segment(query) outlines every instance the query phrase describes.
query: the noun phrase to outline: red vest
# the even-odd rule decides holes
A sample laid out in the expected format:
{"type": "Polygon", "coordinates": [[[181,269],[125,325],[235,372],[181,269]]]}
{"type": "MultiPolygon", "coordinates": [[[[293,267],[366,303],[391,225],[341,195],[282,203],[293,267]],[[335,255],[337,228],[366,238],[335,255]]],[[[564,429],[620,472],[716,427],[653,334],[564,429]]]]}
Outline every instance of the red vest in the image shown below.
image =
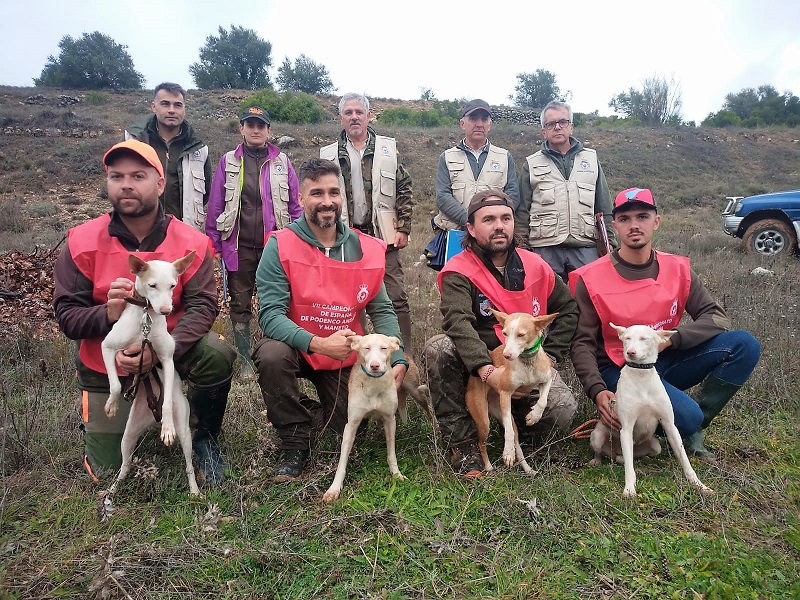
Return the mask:
{"type": "Polygon", "coordinates": [[[574,294],[578,279],[582,278],[590,298],[600,319],[605,350],[610,359],[620,367],[625,363],[621,342],[616,331],[610,327],[609,322],[625,327],[640,324],[648,325],[657,330],[669,330],[677,328],[683,314],[691,285],[691,273],[689,258],[656,251],[656,257],[659,267],[658,280],[648,279],[636,281],[628,281],[619,275],[607,255],[569,274],[570,291],[574,294]]]}
{"type": "MultiPolygon", "coordinates": [[[[345,262],[326,257],[320,249],[306,242],[290,229],[285,228],[273,233],[277,237],[279,258],[288,279],[291,291],[287,317],[296,324],[314,335],[327,337],[336,331],[348,328],[361,335],[363,331],[358,315],[380,291],[385,271],[385,242],[353,230],[354,234],[359,235],[363,259],[353,262],[345,262]]],[[[306,360],[315,370],[332,370],[353,365],[358,357],[352,352],[345,361],[337,361],[324,355],[303,353],[306,360]]]]}
{"type": "MultiPolygon", "coordinates": [[[[490,274],[487,268],[475,253],[468,249],[449,260],[440,272],[437,281],[440,293],[444,274],[450,272],[458,273],[468,278],[489,300],[492,305],[480,306],[484,316],[489,316],[489,307],[506,313],[521,312],[538,316],[547,314],[547,299],[555,287],[555,275],[547,263],[538,254],[520,249],[515,250],[522,261],[525,274],[524,289],[520,291],[507,290],[490,274]]],[[[505,342],[499,322],[493,327],[501,343],[505,342]]]]}
{"type": "MultiPolygon", "coordinates": [[[[128,256],[132,253],[125,249],[118,238],[109,235],[110,214],[106,214],[74,228],[68,232],[69,249],[74,263],[84,276],[94,283],[93,299],[100,306],[107,302],[110,284],[119,277],[125,277],[133,281],[136,277],[129,271],[128,256]]],[[[165,260],[171,262],[195,250],[197,254],[192,264],[179,278],[173,294],[173,311],[167,318],[168,331],[172,331],[185,311],[181,299],[184,284],[195,275],[205,258],[207,252],[213,253],[213,247],[209,238],[190,226],[170,217],[165,239],[155,252],[133,252],[144,260],[165,260]]],[[[97,372],[106,373],[101,350],[102,337],[81,340],[80,357],[84,365],[97,372]]]]}

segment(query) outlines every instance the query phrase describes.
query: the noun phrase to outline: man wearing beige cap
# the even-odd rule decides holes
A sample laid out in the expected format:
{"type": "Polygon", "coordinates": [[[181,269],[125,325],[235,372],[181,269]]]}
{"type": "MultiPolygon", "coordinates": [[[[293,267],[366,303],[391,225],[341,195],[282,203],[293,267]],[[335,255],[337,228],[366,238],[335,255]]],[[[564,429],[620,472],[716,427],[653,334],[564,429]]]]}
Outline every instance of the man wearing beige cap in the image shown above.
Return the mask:
{"type": "Polygon", "coordinates": [[[439,212],[433,219],[434,226],[440,230],[461,229],[467,224],[467,205],[476,192],[491,188],[500,189],[510,197],[516,207],[519,201],[519,190],[513,157],[508,151],[490,143],[488,137],[492,124],[492,113],[490,105],[480,98],[466,103],[462,109],[459,124],[465,136],[457,145],[444,151],[439,158],[436,179],[436,204],[439,212]]]}
{"type": "MultiPolygon", "coordinates": [[[[449,260],[439,274],[438,283],[441,294],[440,306],[444,333],[428,339],[425,349],[429,387],[442,436],[451,453],[450,459],[453,470],[465,478],[480,477],[484,467],[477,448],[477,430],[464,402],[468,375],[478,376],[494,388],[500,375],[493,372],[490,352],[501,344],[494,327],[498,323],[489,309],[494,308],[508,313],[525,311],[535,316],[558,312],[542,347],[555,365],[566,356],[578,317],[576,304],[566,285],[537,254],[518,248],[514,240],[513,200],[502,191],[490,189],[476,193],[468,204],[464,250],[449,260]]],[[[526,445],[539,436],[568,427],[577,409],[577,402],[565,382],[557,374],[549,393],[547,407],[540,421],[530,427],[525,424],[525,416],[538,399],[536,395],[522,394],[511,403],[521,442],[526,445]]]]}
{"type": "MultiPolygon", "coordinates": [[[[153,147],[136,140],[129,140],[113,146],[102,159],[107,171],[108,195],[112,205],[111,212],[71,229],[55,266],[54,312],[61,329],[68,338],[81,341],[76,361],[78,385],[81,391],[81,411],[85,433],[84,466],[95,481],[118,470],[121,463],[120,445],[130,404],[123,403],[117,415],[109,420],[103,408],[109,393],[109,385],[100,349],[101,342],[119,318],[133,292],[133,283],[127,257],[133,252],[145,260],[159,259],[173,261],[195,251],[195,261],[179,279],[173,311],[168,318],[168,328],[175,341],[174,359],[176,371],[188,383],[189,399],[198,422],[192,445],[197,463],[208,485],[220,484],[224,479],[227,465],[217,444],[230,388],[235,350],[211,329],[218,313],[217,290],[213,267],[213,251],[205,235],[163,211],[159,201],[165,182],[162,164],[153,147]]],[[[136,345],[117,352],[116,359],[119,369],[126,374],[146,373],[159,361],[150,348],[136,345]]]]}

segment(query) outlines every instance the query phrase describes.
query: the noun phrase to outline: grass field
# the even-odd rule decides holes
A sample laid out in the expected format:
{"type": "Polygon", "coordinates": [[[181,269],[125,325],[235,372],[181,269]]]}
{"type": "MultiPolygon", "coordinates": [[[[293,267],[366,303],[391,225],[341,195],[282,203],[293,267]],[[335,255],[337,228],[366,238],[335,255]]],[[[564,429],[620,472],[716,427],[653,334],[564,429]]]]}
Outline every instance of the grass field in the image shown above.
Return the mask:
{"type": "MultiPolygon", "coordinates": [[[[43,343],[26,336],[2,339],[0,371],[0,597],[5,598],[436,598],[800,598],[800,494],[798,306],[800,263],[795,257],[768,260],[738,253],[735,242],[721,233],[717,207],[667,207],[657,248],[690,255],[695,269],[724,304],[736,326],[750,331],[763,343],[763,357],[752,378],[709,430],[708,441],[719,453],[715,463],[693,462],[700,478],[718,493],[703,498],[687,482],[671,454],[637,462],[639,499],[622,501],[623,468],[609,463],[590,469],[588,442],[553,438],[532,452],[529,461],[538,472],[534,478],[504,467],[498,457],[502,443],[495,424],[490,453],[498,469],[477,481],[463,482],[452,475],[428,421],[412,408],[410,424],[398,426],[398,460],[407,482],[389,478],[382,429],[373,425],[355,444],[340,501],[330,506],[320,500],[332,479],[338,457],[338,439],[327,433],[314,451],[311,467],[299,481],[286,485],[271,485],[266,475],[277,454],[276,437],[269,426],[256,383],[235,380],[222,443],[233,470],[227,484],[190,499],[178,451],[164,448],[152,430],[139,446],[137,474],[122,485],[110,510],[103,508],[101,488],[89,482],[80,465],[82,446],[70,342],[60,337],[43,343]],[[750,275],[756,265],[772,270],[774,277],[750,275]]],[[[415,261],[430,236],[420,224],[404,257],[414,317],[414,348],[418,358],[425,339],[441,329],[433,272],[415,261]]],[[[594,415],[567,365],[566,377],[583,401],[575,425],[594,415]]],[[[433,207],[430,197],[421,199],[421,215],[433,207]]]]}

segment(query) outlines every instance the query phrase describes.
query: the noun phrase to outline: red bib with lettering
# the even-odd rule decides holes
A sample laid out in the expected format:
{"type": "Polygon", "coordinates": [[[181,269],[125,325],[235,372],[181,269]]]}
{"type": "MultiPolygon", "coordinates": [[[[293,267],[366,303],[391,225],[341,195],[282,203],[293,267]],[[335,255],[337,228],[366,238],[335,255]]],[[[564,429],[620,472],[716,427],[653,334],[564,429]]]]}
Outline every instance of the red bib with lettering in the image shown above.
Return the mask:
{"type": "MultiPolygon", "coordinates": [[[[490,316],[489,307],[506,313],[521,312],[538,316],[547,314],[547,299],[555,287],[555,276],[552,270],[540,256],[532,252],[520,249],[515,250],[522,261],[525,274],[523,291],[513,291],[505,289],[489,272],[486,266],[475,253],[468,249],[449,260],[440,272],[437,283],[441,293],[442,279],[445,273],[450,272],[458,273],[468,278],[489,300],[479,307],[483,316],[490,316]]],[[[499,323],[493,327],[501,343],[506,343],[499,323]]]]}
{"type": "MultiPolygon", "coordinates": [[[[128,258],[131,253],[121,244],[118,238],[109,235],[108,230],[111,215],[107,214],[72,229],[68,232],[69,248],[73,260],[78,269],[94,284],[93,299],[99,306],[107,302],[110,284],[121,276],[133,281],[135,277],[130,271],[128,258]]],[[[184,283],[193,277],[202,264],[207,252],[214,252],[209,238],[195,229],[172,218],[168,225],[166,238],[155,252],[133,252],[143,260],[161,260],[172,262],[195,250],[197,254],[192,264],[179,278],[173,293],[173,311],[167,318],[168,331],[172,331],[185,311],[181,299],[184,283]]],[[[101,350],[102,337],[81,340],[80,356],[82,363],[94,371],[106,373],[101,350]]]]}
{"type": "MultiPolygon", "coordinates": [[[[327,337],[336,331],[348,328],[361,335],[363,331],[358,315],[380,291],[385,271],[385,259],[386,243],[353,230],[354,234],[359,235],[362,252],[361,260],[353,262],[344,262],[327,257],[320,249],[307,243],[290,229],[285,228],[274,233],[278,243],[279,258],[289,281],[291,295],[287,316],[293,322],[314,335],[327,337]]],[[[355,353],[351,353],[345,361],[338,361],[324,355],[303,353],[306,360],[314,369],[331,370],[353,365],[356,359],[355,353]]]]}
{"type": "Polygon", "coordinates": [[[605,350],[611,360],[620,367],[625,364],[621,341],[616,331],[609,326],[610,321],[623,328],[638,324],[648,325],[657,330],[669,330],[676,329],[684,312],[691,285],[691,272],[689,258],[665,253],[655,252],[659,268],[658,280],[648,279],[629,282],[617,273],[608,255],[570,273],[569,280],[571,291],[574,295],[578,279],[582,277],[590,298],[600,318],[605,350]]]}

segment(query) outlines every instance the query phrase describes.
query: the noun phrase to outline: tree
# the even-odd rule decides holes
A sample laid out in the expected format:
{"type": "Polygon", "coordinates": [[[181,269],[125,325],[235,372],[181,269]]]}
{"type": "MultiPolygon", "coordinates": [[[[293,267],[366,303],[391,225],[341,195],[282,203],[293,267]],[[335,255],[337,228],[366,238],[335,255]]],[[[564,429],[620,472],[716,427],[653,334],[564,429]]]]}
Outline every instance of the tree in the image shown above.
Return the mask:
{"type": "Polygon", "coordinates": [[[556,100],[566,102],[572,95],[570,90],[563,95],[556,81],[556,76],[552,72],[542,69],[538,69],[532,73],[521,73],[517,75],[517,84],[515,88],[515,94],[509,96],[516,106],[542,109],[549,101],[556,100]]]}
{"type": "Polygon", "coordinates": [[[609,102],[609,106],[626,117],[637,119],[643,124],[653,126],[667,124],[680,124],[682,120],[681,109],[682,103],[680,86],[671,78],[669,82],[663,77],[655,75],[644,80],[642,90],[632,88],[613,97],[609,102]]]}
{"type": "Polygon", "coordinates": [[[290,60],[287,56],[278,70],[277,82],[280,89],[304,92],[308,94],[325,94],[331,92],[336,88],[330,78],[326,67],[315,62],[303,54],[299,54],[293,67],[290,60]]]}
{"type": "Polygon", "coordinates": [[[732,125],[750,127],[755,127],[767,125],[783,125],[794,127],[800,124],[800,99],[789,91],[781,95],[773,86],[765,84],[755,88],[745,88],[736,94],[732,93],[727,94],[722,109],[717,113],[711,113],[702,123],[708,126],[725,126],[732,125]]]}
{"type": "Polygon", "coordinates": [[[220,26],[218,31],[219,37],[207,36],[205,45],[200,49],[200,61],[191,65],[189,69],[198,88],[203,89],[258,89],[271,87],[268,71],[272,64],[271,55],[271,43],[260,38],[255,31],[231,25],[230,33],[220,26]]]}
{"type": "Polygon", "coordinates": [[[35,86],[70,88],[77,89],[141,89],[144,82],[143,76],[135,70],[133,62],[124,45],[117,44],[113,39],[97,31],[91,33],[85,33],[77,40],[68,35],[64,36],[59,43],[60,54],[57,59],[51,54],[39,78],[33,79],[35,86]]]}

